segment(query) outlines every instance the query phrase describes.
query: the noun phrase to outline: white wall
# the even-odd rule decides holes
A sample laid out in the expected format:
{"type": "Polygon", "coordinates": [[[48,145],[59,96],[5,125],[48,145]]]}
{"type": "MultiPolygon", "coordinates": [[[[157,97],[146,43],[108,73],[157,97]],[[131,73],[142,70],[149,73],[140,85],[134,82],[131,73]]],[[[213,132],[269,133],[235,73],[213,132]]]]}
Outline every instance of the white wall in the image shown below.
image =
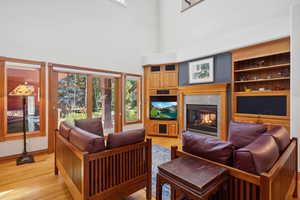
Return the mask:
{"type": "MultiPolygon", "coordinates": [[[[92,67],[111,70],[134,73],[142,73],[142,56],[150,53],[154,53],[158,51],[158,22],[159,24],[158,0],[127,0],[127,6],[125,7],[111,0],[28,0],[24,1],[12,0],[2,0],[0,3],[1,10],[0,15],[0,56],[5,56],[18,58],[38,60],[80,66],[92,67]]],[[[0,142],[0,157],[21,153],[23,149],[23,140],[0,142]]],[[[48,137],[40,137],[28,139],[28,151],[34,151],[48,148],[48,137]]],[[[130,129],[133,127],[125,127],[125,129],[130,129]]]]}
{"type": "Polygon", "coordinates": [[[158,51],[158,0],[127,0],[127,8],[111,0],[28,0],[24,1],[14,0],[2,0],[0,3],[1,10],[0,15],[1,30],[0,35],[0,55],[21,58],[34,59],[59,63],[78,65],[120,71],[125,72],[138,73],[142,72],[141,66],[142,60],[141,56],[158,51]]]}
{"type": "Polygon", "coordinates": [[[290,0],[253,0],[249,1],[233,0],[222,1],[218,0],[206,0],[192,8],[182,13],[180,11],[180,0],[164,0],[160,2],[160,49],[162,53],[172,52],[177,54],[177,61],[182,61],[209,55],[227,51],[233,49],[284,37],[289,35],[289,8],[290,0]]]}
{"type": "MultiPolygon", "coordinates": [[[[292,102],[291,107],[291,124],[292,136],[295,137],[300,137],[300,126],[299,122],[300,116],[300,76],[299,77],[300,71],[300,2],[297,3],[299,4],[295,4],[291,9],[292,14],[291,15],[291,41],[292,55],[291,62],[292,60],[291,75],[291,97],[292,102]]],[[[299,157],[298,162],[299,160],[298,171],[300,171],[300,158],[299,157]]]]}

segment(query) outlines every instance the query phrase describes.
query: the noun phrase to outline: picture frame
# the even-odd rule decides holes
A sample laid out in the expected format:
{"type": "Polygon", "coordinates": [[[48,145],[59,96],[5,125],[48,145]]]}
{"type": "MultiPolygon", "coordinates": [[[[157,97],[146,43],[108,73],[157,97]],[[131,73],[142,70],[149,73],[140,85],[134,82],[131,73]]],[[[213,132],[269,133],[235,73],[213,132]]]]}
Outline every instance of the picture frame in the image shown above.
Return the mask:
{"type": "Polygon", "coordinates": [[[208,58],[196,61],[190,62],[189,63],[189,82],[190,84],[203,83],[209,83],[214,82],[214,58],[212,57],[210,58],[208,58]]]}

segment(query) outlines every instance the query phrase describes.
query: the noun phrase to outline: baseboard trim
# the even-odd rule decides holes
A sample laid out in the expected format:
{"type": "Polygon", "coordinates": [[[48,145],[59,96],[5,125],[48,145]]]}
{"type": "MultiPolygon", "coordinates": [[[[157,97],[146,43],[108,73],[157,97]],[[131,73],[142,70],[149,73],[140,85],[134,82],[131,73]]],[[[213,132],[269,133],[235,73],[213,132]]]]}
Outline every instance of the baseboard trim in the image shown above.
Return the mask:
{"type": "MultiPolygon", "coordinates": [[[[12,160],[17,158],[21,156],[23,154],[15,154],[17,155],[12,155],[8,156],[0,157],[0,163],[6,161],[12,160]]],[[[27,152],[31,155],[36,155],[48,153],[48,149],[42,149],[44,150],[39,150],[31,152],[27,152]]]]}

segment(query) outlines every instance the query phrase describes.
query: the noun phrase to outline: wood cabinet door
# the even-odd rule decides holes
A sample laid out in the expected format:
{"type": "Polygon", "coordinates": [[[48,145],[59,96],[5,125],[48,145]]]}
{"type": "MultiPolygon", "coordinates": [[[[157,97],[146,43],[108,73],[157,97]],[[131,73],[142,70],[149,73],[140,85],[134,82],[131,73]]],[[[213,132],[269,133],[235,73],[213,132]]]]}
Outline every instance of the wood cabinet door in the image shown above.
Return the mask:
{"type": "Polygon", "coordinates": [[[161,72],[150,72],[149,77],[149,89],[156,89],[161,88],[161,72]]]}
{"type": "Polygon", "coordinates": [[[157,135],[158,133],[158,123],[150,123],[148,127],[149,134],[153,135],[157,135]]]}
{"type": "Polygon", "coordinates": [[[168,129],[167,127],[168,130],[167,131],[169,136],[177,136],[177,125],[175,124],[168,124],[168,129]]]}
{"type": "Polygon", "coordinates": [[[164,72],[164,76],[162,77],[163,79],[163,87],[166,88],[174,88],[178,86],[178,76],[177,71],[173,71],[171,72],[164,72]]]}

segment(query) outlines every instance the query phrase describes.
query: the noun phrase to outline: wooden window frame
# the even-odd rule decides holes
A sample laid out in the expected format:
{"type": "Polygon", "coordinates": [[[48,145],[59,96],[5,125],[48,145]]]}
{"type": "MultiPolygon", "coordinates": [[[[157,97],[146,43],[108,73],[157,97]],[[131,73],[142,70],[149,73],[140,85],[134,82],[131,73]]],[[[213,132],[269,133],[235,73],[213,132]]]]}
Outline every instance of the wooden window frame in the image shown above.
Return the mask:
{"type": "Polygon", "coordinates": [[[133,74],[128,73],[124,74],[124,85],[123,83],[124,90],[124,94],[123,99],[124,97],[123,111],[124,121],[124,125],[128,125],[137,124],[143,123],[143,112],[142,105],[143,101],[142,97],[143,93],[142,95],[143,80],[143,76],[138,74],[133,74]],[[138,104],[138,114],[139,112],[138,120],[131,121],[127,121],[126,118],[126,108],[125,104],[126,92],[126,85],[127,77],[136,77],[141,79],[138,82],[137,90],[138,94],[138,100],[137,98],[138,104]]]}
{"type": "Polygon", "coordinates": [[[18,140],[23,138],[23,133],[16,133],[8,134],[7,131],[7,83],[6,68],[5,64],[6,62],[10,62],[20,64],[25,64],[40,65],[40,121],[40,130],[38,131],[26,132],[26,136],[29,138],[36,137],[41,137],[46,136],[45,121],[46,106],[45,105],[45,96],[46,92],[45,83],[45,69],[46,63],[44,62],[30,60],[26,60],[6,57],[0,57],[0,110],[4,111],[0,115],[0,142],[8,141],[13,140],[18,140]]]}

